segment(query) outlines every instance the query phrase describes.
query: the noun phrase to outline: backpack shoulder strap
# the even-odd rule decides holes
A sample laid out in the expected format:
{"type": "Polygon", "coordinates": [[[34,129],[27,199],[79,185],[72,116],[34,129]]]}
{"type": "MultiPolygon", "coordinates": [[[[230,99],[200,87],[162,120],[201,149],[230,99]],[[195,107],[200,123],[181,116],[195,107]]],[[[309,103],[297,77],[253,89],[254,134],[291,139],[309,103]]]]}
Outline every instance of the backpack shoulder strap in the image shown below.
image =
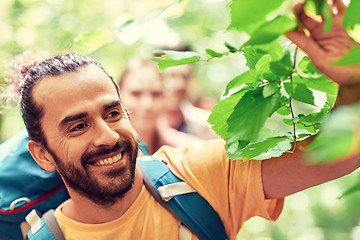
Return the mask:
{"type": "Polygon", "coordinates": [[[207,201],[188,184],[180,179],[172,173],[166,164],[150,156],[138,158],[138,162],[142,169],[144,183],[146,187],[158,202],[168,210],[184,225],[197,235],[201,239],[211,240],[214,239],[228,239],[223,223],[218,214],[207,201]]]}
{"type": "Polygon", "coordinates": [[[30,226],[31,227],[27,235],[28,239],[31,240],[36,238],[36,240],[65,240],[64,236],[60,228],[54,215],[54,211],[53,208],[42,215],[38,211],[34,210],[33,210],[26,216],[26,220],[30,226]]]}

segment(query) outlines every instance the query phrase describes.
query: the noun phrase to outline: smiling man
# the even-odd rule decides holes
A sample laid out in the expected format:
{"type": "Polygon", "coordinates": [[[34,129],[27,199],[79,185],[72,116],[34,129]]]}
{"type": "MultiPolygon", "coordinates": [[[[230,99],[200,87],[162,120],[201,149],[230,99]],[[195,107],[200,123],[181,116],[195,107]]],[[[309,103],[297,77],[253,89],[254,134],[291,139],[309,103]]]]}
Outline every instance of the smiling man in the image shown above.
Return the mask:
{"type": "MultiPolygon", "coordinates": [[[[21,92],[22,96],[21,103],[24,121],[30,137],[29,149],[36,162],[47,171],[58,171],[65,183],[71,198],[57,208],[55,214],[57,220],[66,239],[177,239],[179,235],[178,222],[175,217],[158,203],[143,185],[141,172],[136,162],[138,147],[136,134],[121,103],[118,88],[111,78],[98,63],[88,57],[73,53],[68,53],[51,58],[31,68],[25,78],[21,92]]],[[[285,196],[342,176],[355,170],[360,165],[360,153],[356,152],[336,162],[317,166],[304,165],[301,160],[302,146],[298,147],[294,154],[287,153],[278,158],[261,161],[232,161],[226,157],[223,140],[212,140],[195,146],[179,149],[164,147],[154,154],[156,158],[168,164],[169,168],[180,178],[186,181],[204,197],[218,213],[223,222],[229,239],[236,239],[236,235],[245,221],[254,216],[260,216],[274,221],[280,214],[285,196]]],[[[309,54],[315,65],[331,78],[341,84],[360,80],[360,71],[349,71],[345,68],[325,65],[326,61],[342,55],[355,43],[341,26],[341,16],[335,15],[332,31],[324,34],[320,23],[316,24],[304,12],[301,4],[297,6],[297,15],[306,27],[310,28],[311,39],[302,32],[291,31],[288,36],[309,54]]],[[[338,14],[342,14],[344,6],[337,1],[338,14]]],[[[191,239],[199,239],[193,234],[191,239]]]]}
{"type": "Polygon", "coordinates": [[[137,153],[137,146],[134,132],[130,124],[125,111],[120,102],[119,96],[108,76],[98,66],[90,65],[76,72],[66,73],[56,77],[45,77],[40,84],[35,87],[33,91],[34,101],[45,110],[42,119],[42,130],[47,133],[44,139],[47,152],[52,154],[47,154],[40,148],[36,148],[36,144],[30,144],[31,149],[38,149],[40,156],[46,161],[48,157],[55,163],[61,175],[69,187],[82,195],[102,203],[109,202],[122,195],[131,188],[134,180],[135,165],[137,153]]]}
{"type": "MultiPolygon", "coordinates": [[[[32,84],[33,88],[29,95],[22,95],[22,104],[24,111],[24,117],[31,139],[42,139],[37,141],[31,140],[28,148],[41,167],[49,171],[58,170],[68,189],[72,199],[82,203],[78,207],[88,209],[92,204],[107,206],[114,204],[119,198],[121,202],[128,202],[119,205],[121,209],[115,209],[115,213],[125,212],[142,188],[142,180],[135,171],[135,166],[138,148],[136,140],[136,134],[131,125],[120,100],[116,86],[105,72],[92,59],[72,53],[46,60],[30,71],[26,88],[32,84]],[[45,69],[50,69],[45,75],[41,75],[45,69]],[[36,121],[35,115],[39,117],[40,121],[36,121]],[[76,71],[65,71],[70,68],[76,71]]],[[[82,211],[71,211],[72,204],[64,204],[62,210],[74,219],[90,218],[91,211],[84,211],[87,216],[81,216],[82,211]]]]}

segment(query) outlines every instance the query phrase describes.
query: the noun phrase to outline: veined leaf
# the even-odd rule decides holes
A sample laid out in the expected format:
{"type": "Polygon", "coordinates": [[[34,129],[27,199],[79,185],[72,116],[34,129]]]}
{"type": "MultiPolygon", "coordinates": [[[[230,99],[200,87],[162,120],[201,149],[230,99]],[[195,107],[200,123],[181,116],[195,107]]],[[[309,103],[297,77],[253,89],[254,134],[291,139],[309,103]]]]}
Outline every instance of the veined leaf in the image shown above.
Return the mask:
{"type": "Polygon", "coordinates": [[[280,82],[272,82],[268,83],[264,86],[263,91],[263,97],[265,98],[269,97],[274,94],[277,93],[281,94],[280,93],[280,88],[281,90],[280,82]]]}
{"type": "Polygon", "coordinates": [[[304,56],[297,66],[297,68],[301,70],[304,73],[308,75],[312,75],[319,76],[323,74],[317,70],[312,63],[308,56],[304,56]]]}
{"type": "Polygon", "coordinates": [[[165,54],[164,56],[152,58],[152,60],[158,62],[159,70],[162,71],[167,68],[170,67],[180,65],[197,62],[200,61],[200,57],[198,53],[193,52],[189,51],[179,51],[163,50],[159,50],[161,51],[156,51],[165,54]]]}
{"type": "Polygon", "coordinates": [[[275,40],[280,36],[289,31],[295,28],[297,25],[296,21],[286,16],[279,16],[274,19],[270,21],[266,22],[258,27],[251,36],[249,40],[245,42],[243,46],[249,46],[269,43],[275,40]]]}
{"type": "Polygon", "coordinates": [[[247,142],[256,141],[257,138],[260,131],[268,117],[270,117],[279,107],[281,95],[277,93],[265,98],[263,95],[263,87],[259,87],[254,90],[251,90],[245,93],[245,94],[240,100],[235,107],[227,122],[229,129],[229,142],[236,142],[240,141],[247,142]]]}
{"type": "Polygon", "coordinates": [[[337,95],[338,89],[338,84],[337,84],[323,75],[321,77],[317,78],[304,78],[298,75],[293,75],[293,83],[306,85],[307,88],[316,90],[324,92],[333,95],[337,95]]]}
{"type": "Polygon", "coordinates": [[[251,69],[255,69],[255,67],[260,58],[264,56],[267,52],[262,50],[255,47],[250,47],[248,48],[244,48],[243,52],[245,57],[247,60],[247,61],[246,65],[251,69]]]}
{"type": "Polygon", "coordinates": [[[214,106],[208,120],[211,125],[212,123],[212,129],[220,136],[226,140],[229,136],[228,132],[228,128],[227,119],[229,118],[235,107],[239,101],[248,90],[249,92],[249,88],[245,87],[236,93],[233,94],[229,97],[224,99],[214,106]]]}
{"type": "Polygon", "coordinates": [[[251,35],[259,26],[265,22],[268,14],[272,11],[276,9],[281,5],[284,0],[275,0],[269,1],[255,0],[251,1],[241,0],[233,0],[231,4],[230,3],[231,21],[229,28],[234,28],[240,31],[243,31],[251,35]]]}
{"type": "Polygon", "coordinates": [[[289,107],[287,106],[283,106],[279,108],[276,112],[279,114],[283,116],[287,116],[287,115],[291,114],[291,111],[289,107]]]}
{"type": "Polygon", "coordinates": [[[300,114],[296,117],[293,119],[283,119],[284,124],[292,125],[295,123],[296,128],[299,129],[303,129],[308,131],[309,133],[314,134],[318,132],[320,124],[321,124],[327,115],[330,111],[330,107],[326,106],[319,111],[320,112],[313,113],[307,114],[309,115],[300,114]]]}
{"type": "Polygon", "coordinates": [[[285,82],[284,85],[286,91],[292,98],[305,103],[309,104],[314,105],[314,99],[313,92],[303,84],[301,83],[297,83],[285,82]]]}
{"type": "Polygon", "coordinates": [[[270,68],[273,73],[279,76],[287,78],[290,76],[293,71],[293,66],[292,62],[290,58],[290,53],[288,52],[286,52],[282,59],[278,60],[279,61],[274,61],[270,63],[270,68]]]}
{"type": "Polygon", "coordinates": [[[263,55],[265,56],[261,57],[255,66],[255,68],[260,74],[269,73],[271,72],[270,68],[270,64],[272,60],[272,59],[270,55],[263,55]]]}
{"type": "Polygon", "coordinates": [[[255,69],[255,67],[258,61],[265,55],[270,55],[273,61],[274,61],[278,60],[282,58],[284,54],[284,49],[280,44],[278,41],[274,41],[268,44],[259,45],[248,47],[242,48],[244,55],[247,60],[246,66],[247,65],[250,69],[255,69]]]}
{"type": "MultiPolygon", "coordinates": [[[[269,138],[261,142],[259,142],[247,145],[244,149],[238,151],[241,158],[242,159],[247,160],[252,159],[262,154],[266,154],[269,150],[270,149],[276,147],[281,142],[282,142],[289,139],[286,136],[282,137],[275,137],[269,138]]],[[[290,149],[286,149],[285,151],[289,150],[290,149]]],[[[290,147],[291,149],[291,145],[290,143],[290,147]]],[[[282,151],[281,155],[284,151],[282,151]]]]}
{"type": "Polygon", "coordinates": [[[344,65],[355,64],[360,63],[360,47],[358,46],[353,48],[352,48],[347,54],[334,64],[337,65],[344,65]]]}
{"type": "Polygon", "coordinates": [[[254,46],[258,49],[260,49],[267,52],[272,58],[273,62],[274,61],[281,59],[283,57],[285,50],[285,48],[281,45],[279,41],[274,41],[267,44],[265,44],[254,46]]]}
{"type": "Polygon", "coordinates": [[[234,78],[234,79],[229,82],[226,88],[224,95],[226,96],[229,92],[229,90],[240,86],[243,84],[248,83],[258,82],[259,81],[258,77],[259,73],[255,70],[249,70],[234,78]]]}

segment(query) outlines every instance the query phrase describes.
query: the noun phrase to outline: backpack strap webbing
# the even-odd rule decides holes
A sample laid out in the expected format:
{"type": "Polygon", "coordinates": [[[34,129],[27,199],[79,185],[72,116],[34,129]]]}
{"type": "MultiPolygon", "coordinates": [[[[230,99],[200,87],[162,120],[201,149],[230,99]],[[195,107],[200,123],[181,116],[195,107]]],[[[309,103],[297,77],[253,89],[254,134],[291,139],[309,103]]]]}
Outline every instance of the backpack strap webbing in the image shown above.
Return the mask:
{"type": "Polygon", "coordinates": [[[41,215],[41,213],[35,210],[33,210],[26,216],[26,220],[29,224],[31,228],[27,236],[29,240],[30,240],[36,237],[37,240],[65,240],[64,236],[60,228],[54,215],[54,210],[52,209],[41,215]]]}
{"type": "Polygon", "coordinates": [[[207,240],[215,240],[228,239],[223,223],[218,214],[206,200],[202,197],[190,186],[184,188],[184,182],[172,173],[166,164],[150,156],[147,156],[141,159],[138,158],[138,162],[142,169],[144,183],[146,187],[158,202],[168,210],[184,225],[197,235],[200,239],[207,240]],[[159,195],[161,192],[165,193],[164,196],[159,195]],[[162,192],[157,190],[162,187],[162,192]],[[177,188],[180,189],[176,195],[177,188]]]}

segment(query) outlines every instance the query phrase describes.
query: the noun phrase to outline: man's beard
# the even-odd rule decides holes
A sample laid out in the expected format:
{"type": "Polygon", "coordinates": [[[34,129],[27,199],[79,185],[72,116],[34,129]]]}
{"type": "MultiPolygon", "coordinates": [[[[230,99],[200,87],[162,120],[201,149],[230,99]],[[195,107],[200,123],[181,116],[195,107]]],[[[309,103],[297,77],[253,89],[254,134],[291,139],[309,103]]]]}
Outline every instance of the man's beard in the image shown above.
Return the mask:
{"type": "Polygon", "coordinates": [[[132,187],[134,182],[136,161],[138,150],[138,144],[135,140],[135,146],[133,147],[130,140],[118,142],[112,148],[104,147],[99,148],[91,152],[85,152],[81,158],[82,169],[80,169],[71,162],[65,164],[49,147],[46,147],[48,151],[54,159],[59,173],[62,177],[67,186],[73,189],[83,196],[89,199],[99,205],[112,205],[117,200],[123,197],[125,193],[129,191],[132,187]],[[96,157],[105,157],[112,152],[117,152],[122,148],[124,149],[122,153],[124,157],[128,157],[129,162],[127,166],[115,170],[109,171],[106,175],[110,180],[105,184],[100,183],[91,173],[88,169],[90,160],[96,157]]]}

